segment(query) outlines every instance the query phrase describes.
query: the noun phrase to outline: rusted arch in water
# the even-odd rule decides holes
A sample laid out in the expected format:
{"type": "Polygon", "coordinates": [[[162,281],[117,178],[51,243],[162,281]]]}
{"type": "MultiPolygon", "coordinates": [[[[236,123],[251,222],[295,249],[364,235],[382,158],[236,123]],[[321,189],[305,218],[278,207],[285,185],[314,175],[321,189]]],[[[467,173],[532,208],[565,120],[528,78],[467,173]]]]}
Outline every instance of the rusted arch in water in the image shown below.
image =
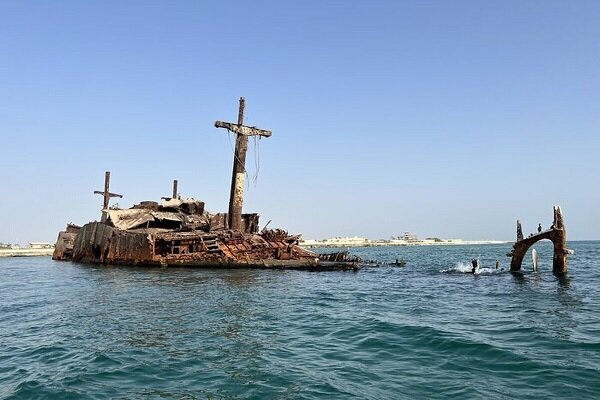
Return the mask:
{"type": "Polygon", "coordinates": [[[563,274],[567,272],[567,256],[569,252],[566,246],[566,230],[563,219],[561,210],[559,206],[554,206],[554,218],[552,226],[547,230],[531,236],[527,238],[523,237],[520,221],[517,221],[517,240],[513,246],[513,250],[507,255],[512,257],[511,264],[511,272],[520,271],[523,259],[530,247],[539,241],[546,239],[552,241],[554,249],[553,260],[553,274],[563,274]]]}

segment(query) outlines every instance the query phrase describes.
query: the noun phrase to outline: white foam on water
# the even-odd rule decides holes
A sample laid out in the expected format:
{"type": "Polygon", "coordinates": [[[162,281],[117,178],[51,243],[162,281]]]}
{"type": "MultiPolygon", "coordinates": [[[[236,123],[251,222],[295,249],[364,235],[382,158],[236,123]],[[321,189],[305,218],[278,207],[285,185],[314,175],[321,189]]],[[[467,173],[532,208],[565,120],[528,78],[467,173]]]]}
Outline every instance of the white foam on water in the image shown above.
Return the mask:
{"type": "Polygon", "coordinates": [[[446,269],[441,270],[440,272],[445,273],[450,273],[454,272],[463,273],[471,273],[472,269],[472,265],[471,262],[466,263],[462,262],[458,262],[454,267],[446,269]]]}
{"type": "MultiPolygon", "coordinates": [[[[451,268],[441,270],[440,273],[467,273],[472,274],[472,262],[457,262],[455,266],[451,268]]],[[[503,270],[499,269],[484,267],[479,266],[474,273],[475,275],[488,274],[493,274],[503,272],[503,270]]]]}

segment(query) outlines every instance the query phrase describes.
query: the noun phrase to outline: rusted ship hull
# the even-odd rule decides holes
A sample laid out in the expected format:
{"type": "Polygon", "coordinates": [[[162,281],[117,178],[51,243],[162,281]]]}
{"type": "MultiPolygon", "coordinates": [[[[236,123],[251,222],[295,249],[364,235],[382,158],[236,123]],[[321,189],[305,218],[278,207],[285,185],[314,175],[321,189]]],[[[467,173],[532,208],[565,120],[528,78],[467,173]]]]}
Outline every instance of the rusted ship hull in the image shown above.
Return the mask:
{"type": "Polygon", "coordinates": [[[339,261],[321,260],[317,254],[304,249],[296,244],[298,238],[288,236],[284,233],[269,231],[259,234],[243,234],[227,230],[215,233],[197,232],[154,232],[150,230],[129,231],[119,229],[102,222],[93,222],[82,226],[76,233],[72,227],[69,232],[60,232],[53,258],[57,260],[71,260],[77,262],[116,265],[179,267],[229,268],[277,269],[290,269],[316,271],[337,270],[355,270],[359,268],[358,259],[339,261]]]}

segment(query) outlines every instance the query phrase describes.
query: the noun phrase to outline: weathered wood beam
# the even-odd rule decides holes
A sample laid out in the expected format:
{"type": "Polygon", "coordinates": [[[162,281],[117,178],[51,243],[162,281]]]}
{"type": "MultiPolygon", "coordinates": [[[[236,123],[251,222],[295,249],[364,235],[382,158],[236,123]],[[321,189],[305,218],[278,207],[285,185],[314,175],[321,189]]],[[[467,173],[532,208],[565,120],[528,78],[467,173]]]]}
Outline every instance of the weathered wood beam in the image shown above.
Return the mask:
{"type": "Polygon", "coordinates": [[[220,128],[224,128],[239,135],[250,136],[258,136],[269,137],[273,134],[271,131],[261,129],[254,127],[242,125],[239,125],[221,121],[215,121],[215,127],[220,128]]]}
{"type": "MultiPolygon", "coordinates": [[[[115,197],[123,198],[123,196],[119,194],[109,192],[110,182],[110,171],[105,171],[105,184],[104,191],[94,191],[94,194],[98,194],[102,195],[104,199],[103,202],[103,210],[108,209],[109,203],[110,198],[115,197]]],[[[106,215],[103,211],[101,221],[104,222],[106,221],[106,215]]]]}
{"type": "MultiPolygon", "coordinates": [[[[107,196],[110,198],[114,197],[123,198],[123,196],[122,195],[109,192],[108,191],[107,196]]],[[[94,195],[95,194],[105,195],[105,192],[101,191],[94,191],[94,195]]]]}
{"type": "MultiPolygon", "coordinates": [[[[230,229],[238,231],[242,229],[242,213],[244,192],[245,172],[245,163],[248,144],[248,136],[237,133],[236,138],[236,142],[232,175],[228,216],[228,224],[230,229]]],[[[240,97],[239,101],[238,118],[237,125],[229,124],[231,127],[242,128],[243,126],[245,107],[245,97],[240,97]]]]}
{"type": "Polygon", "coordinates": [[[103,196],[104,197],[103,208],[103,209],[107,209],[109,204],[109,199],[113,197],[117,197],[122,198],[123,196],[119,194],[109,192],[110,184],[110,171],[106,171],[105,174],[105,184],[104,191],[94,191],[94,194],[99,194],[103,196]]]}

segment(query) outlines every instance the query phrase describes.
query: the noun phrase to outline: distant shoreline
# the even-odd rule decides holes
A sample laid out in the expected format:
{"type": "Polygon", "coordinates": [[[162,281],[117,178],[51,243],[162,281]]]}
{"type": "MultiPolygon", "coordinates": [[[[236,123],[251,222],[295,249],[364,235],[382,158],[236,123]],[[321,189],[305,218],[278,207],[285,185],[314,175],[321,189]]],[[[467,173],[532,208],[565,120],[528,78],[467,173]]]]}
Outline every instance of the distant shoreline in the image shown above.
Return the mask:
{"type": "Polygon", "coordinates": [[[0,258],[5,257],[33,257],[48,256],[52,256],[54,250],[53,248],[45,249],[17,248],[19,249],[0,249],[0,258]]]}
{"type": "Polygon", "coordinates": [[[321,241],[308,241],[300,242],[300,246],[307,248],[329,248],[352,247],[387,247],[408,246],[445,246],[468,245],[479,245],[502,244],[514,243],[511,241],[482,240],[471,240],[449,239],[440,241],[430,240],[414,241],[410,242],[406,241],[368,241],[360,242],[350,241],[346,242],[342,241],[337,242],[321,241]]]}

